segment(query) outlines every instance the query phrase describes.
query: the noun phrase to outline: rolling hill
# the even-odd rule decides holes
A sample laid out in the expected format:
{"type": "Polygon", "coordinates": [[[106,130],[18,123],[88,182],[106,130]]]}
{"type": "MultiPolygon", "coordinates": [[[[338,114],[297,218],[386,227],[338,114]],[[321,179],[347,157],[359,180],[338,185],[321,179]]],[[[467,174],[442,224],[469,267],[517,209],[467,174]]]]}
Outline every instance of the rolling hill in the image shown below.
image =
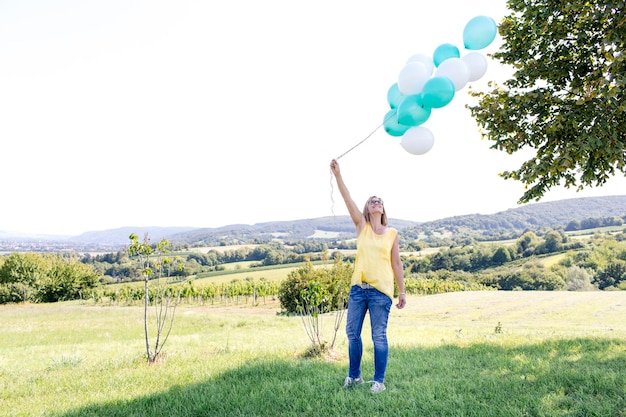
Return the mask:
{"type": "MultiPolygon", "coordinates": [[[[398,229],[402,235],[415,237],[422,234],[434,231],[451,234],[472,231],[474,235],[493,236],[515,233],[547,227],[556,228],[564,228],[573,220],[582,221],[588,219],[621,218],[626,221],[626,195],[616,196],[576,198],[549,202],[534,203],[489,215],[477,214],[470,214],[426,222],[420,222],[398,219],[390,219],[390,225],[398,229]]],[[[193,245],[225,245],[255,242],[264,242],[272,239],[293,240],[320,239],[348,239],[353,237],[354,227],[348,215],[324,217],[298,220],[260,223],[252,225],[235,224],[214,228],[166,227],[125,227],[101,231],[94,231],[63,239],[64,244],[68,246],[101,245],[128,245],[128,237],[132,232],[140,236],[147,232],[153,242],[165,238],[177,243],[187,243],[193,245]]],[[[7,241],[13,239],[0,231],[0,241],[7,241]]],[[[19,236],[20,241],[28,240],[26,236],[19,236]]]]}

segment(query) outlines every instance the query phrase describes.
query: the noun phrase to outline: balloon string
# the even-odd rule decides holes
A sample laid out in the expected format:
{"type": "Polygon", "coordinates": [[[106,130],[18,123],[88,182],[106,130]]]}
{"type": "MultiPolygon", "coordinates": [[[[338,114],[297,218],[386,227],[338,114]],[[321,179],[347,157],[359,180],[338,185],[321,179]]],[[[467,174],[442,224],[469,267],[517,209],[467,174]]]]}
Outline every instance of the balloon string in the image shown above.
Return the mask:
{"type": "Polygon", "coordinates": [[[338,159],[337,160],[344,156],[348,153],[353,150],[364,142],[372,136],[384,123],[380,125],[375,129],[367,136],[362,140],[347,151],[334,159],[338,159]]]}
{"type": "Polygon", "coordinates": [[[333,183],[333,173],[331,168],[330,173],[330,186],[331,190],[330,194],[331,204],[331,210],[333,217],[334,221],[335,220],[334,203],[335,205],[333,194],[334,190],[333,183]]]}
{"type": "MultiPolygon", "coordinates": [[[[390,112],[390,114],[385,118],[383,122],[372,131],[363,139],[358,143],[348,150],[339,156],[335,158],[337,160],[344,156],[366,141],[368,139],[379,129],[392,117],[397,113],[395,112],[390,112]]],[[[333,191],[334,191],[333,182],[333,174],[331,168],[330,173],[330,183],[331,191],[330,195],[331,201],[331,211],[333,215],[333,219],[335,217],[333,191]]]]}
{"type": "Polygon", "coordinates": [[[368,139],[379,129],[392,117],[397,113],[395,112],[390,112],[390,113],[384,120],[381,124],[368,134],[365,138],[348,150],[339,156],[335,158],[337,160],[344,156],[366,141],[368,139]]]}

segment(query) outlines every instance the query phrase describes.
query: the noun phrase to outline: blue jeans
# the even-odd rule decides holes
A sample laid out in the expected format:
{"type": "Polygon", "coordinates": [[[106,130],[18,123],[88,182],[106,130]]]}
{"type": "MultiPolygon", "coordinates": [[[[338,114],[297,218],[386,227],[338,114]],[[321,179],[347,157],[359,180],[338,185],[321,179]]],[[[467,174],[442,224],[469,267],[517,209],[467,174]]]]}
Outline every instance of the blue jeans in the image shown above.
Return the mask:
{"type": "Polygon", "coordinates": [[[350,290],[347,315],[346,332],[348,340],[349,360],[349,377],[356,378],[361,377],[361,363],[363,348],[361,333],[366,313],[369,309],[372,338],[374,347],[374,381],[383,383],[387,366],[388,354],[388,345],[386,331],[392,300],[386,295],[375,289],[364,289],[354,284],[350,290]]]}

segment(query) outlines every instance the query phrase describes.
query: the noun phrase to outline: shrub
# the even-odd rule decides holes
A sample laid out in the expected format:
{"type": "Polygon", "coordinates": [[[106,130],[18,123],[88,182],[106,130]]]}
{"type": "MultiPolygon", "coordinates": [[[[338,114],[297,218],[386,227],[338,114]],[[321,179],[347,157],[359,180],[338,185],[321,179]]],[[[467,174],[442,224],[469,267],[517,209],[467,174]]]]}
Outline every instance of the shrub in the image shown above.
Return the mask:
{"type": "Polygon", "coordinates": [[[26,285],[22,283],[10,283],[8,284],[0,284],[0,304],[14,303],[25,302],[31,298],[32,289],[26,285]]]}
{"type": "Polygon", "coordinates": [[[28,253],[13,253],[5,258],[0,268],[0,303],[28,301],[39,302],[50,302],[83,298],[81,294],[87,294],[99,285],[100,276],[93,266],[80,262],[74,257],[48,254],[28,253]]]}
{"type": "Polygon", "coordinates": [[[353,268],[352,264],[344,262],[338,257],[336,257],[332,268],[314,268],[310,260],[303,266],[291,272],[281,284],[279,289],[278,296],[283,313],[292,314],[298,314],[304,305],[304,299],[311,299],[309,292],[313,289],[317,291],[322,291],[326,295],[320,299],[318,305],[310,306],[318,309],[322,312],[327,312],[336,310],[338,306],[343,306],[349,290],[350,282],[353,268]]]}

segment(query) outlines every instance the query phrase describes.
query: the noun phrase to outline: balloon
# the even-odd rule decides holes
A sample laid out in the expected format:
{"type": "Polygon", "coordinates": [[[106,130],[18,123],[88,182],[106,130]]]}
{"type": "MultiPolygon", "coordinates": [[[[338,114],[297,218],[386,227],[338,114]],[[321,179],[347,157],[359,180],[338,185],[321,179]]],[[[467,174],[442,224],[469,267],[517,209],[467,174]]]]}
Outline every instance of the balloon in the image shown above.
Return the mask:
{"type": "Polygon", "coordinates": [[[469,21],[466,25],[463,32],[463,39],[465,48],[469,50],[478,50],[486,47],[493,42],[497,33],[497,26],[494,20],[487,16],[476,16],[469,21]]]}
{"type": "Polygon", "coordinates": [[[431,112],[431,108],[423,106],[423,100],[421,95],[412,95],[406,97],[402,102],[397,109],[397,120],[399,124],[410,126],[417,126],[425,122],[430,116],[431,112]]]}
{"type": "Polygon", "coordinates": [[[442,44],[436,48],[434,52],[433,57],[434,64],[438,67],[441,63],[447,59],[455,57],[458,58],[460,57],[460,53],[458,48],[451,44],[442,44]]]}
{"type": "Polygon", "coordinates": [[[401,142],[402,147],[408,152],[415,155],[421,155],[426,153],[432,149],[434,142],[434,136],[430,130],[421,126],[416,127],[411,127],[402,135],[401,142]]]}
{"type": "Polygon", "coordinates": [[[422,92],[424,106],[435,108],[443,107],[453,100],[455,89],[454,83],[448,78],[435,76],[427,81],[424,86],[422,92]]]}
{"type": "Polygon", "coordinates": [[[398,123],[397,112],[393,110],[388,111],[384,119],[384,128],[387,133],[392,136],[402,136],[411,126],[405,126],[398,123]]]}
{"type": "Polygon", "coordinates": [[[411,62],[406,64],[399,74],[397,83],[399,91],[403,94],[408,96],[409,95],[418,94],[421,90],[425,82],[429,79],[430,75],[427,68],[422,64],[418,62],[411,62]]]}
{"type": "Polygon", "coordinates": [[[469,69],[461,58],[449,58],[440,64],[434,76],[441,77],[447,77],[452,81],[455,87],[455,91],[459,91],[468,83],[470,75],[469,69]]]}
{"type": "Polygon", "coordinates": [[[471,52],[467,54],[461,59],[466,65],[469,71],[469,81],[475,81],[479,79],[486,73],[487,67],[487,61],[486,57],[482,54],[478,52],[471,52]]]}
{"type": "Polygon", "coordinates": [[[434,70],[434,63],[432,58],[424,54],[413,54],[407,61],[407,63],[416,62],[422,63],[426,68],[429,77],[431,76],[434,70]]]}
{"type": "Polygon", "coordinates": [[[401,103],[405,96],[399,91],[398,85],[399,84],[395,83],[389,88],[387,95],[387,99],[391,109],[393,109],[397,108],[400,103],[401,103]]]}

